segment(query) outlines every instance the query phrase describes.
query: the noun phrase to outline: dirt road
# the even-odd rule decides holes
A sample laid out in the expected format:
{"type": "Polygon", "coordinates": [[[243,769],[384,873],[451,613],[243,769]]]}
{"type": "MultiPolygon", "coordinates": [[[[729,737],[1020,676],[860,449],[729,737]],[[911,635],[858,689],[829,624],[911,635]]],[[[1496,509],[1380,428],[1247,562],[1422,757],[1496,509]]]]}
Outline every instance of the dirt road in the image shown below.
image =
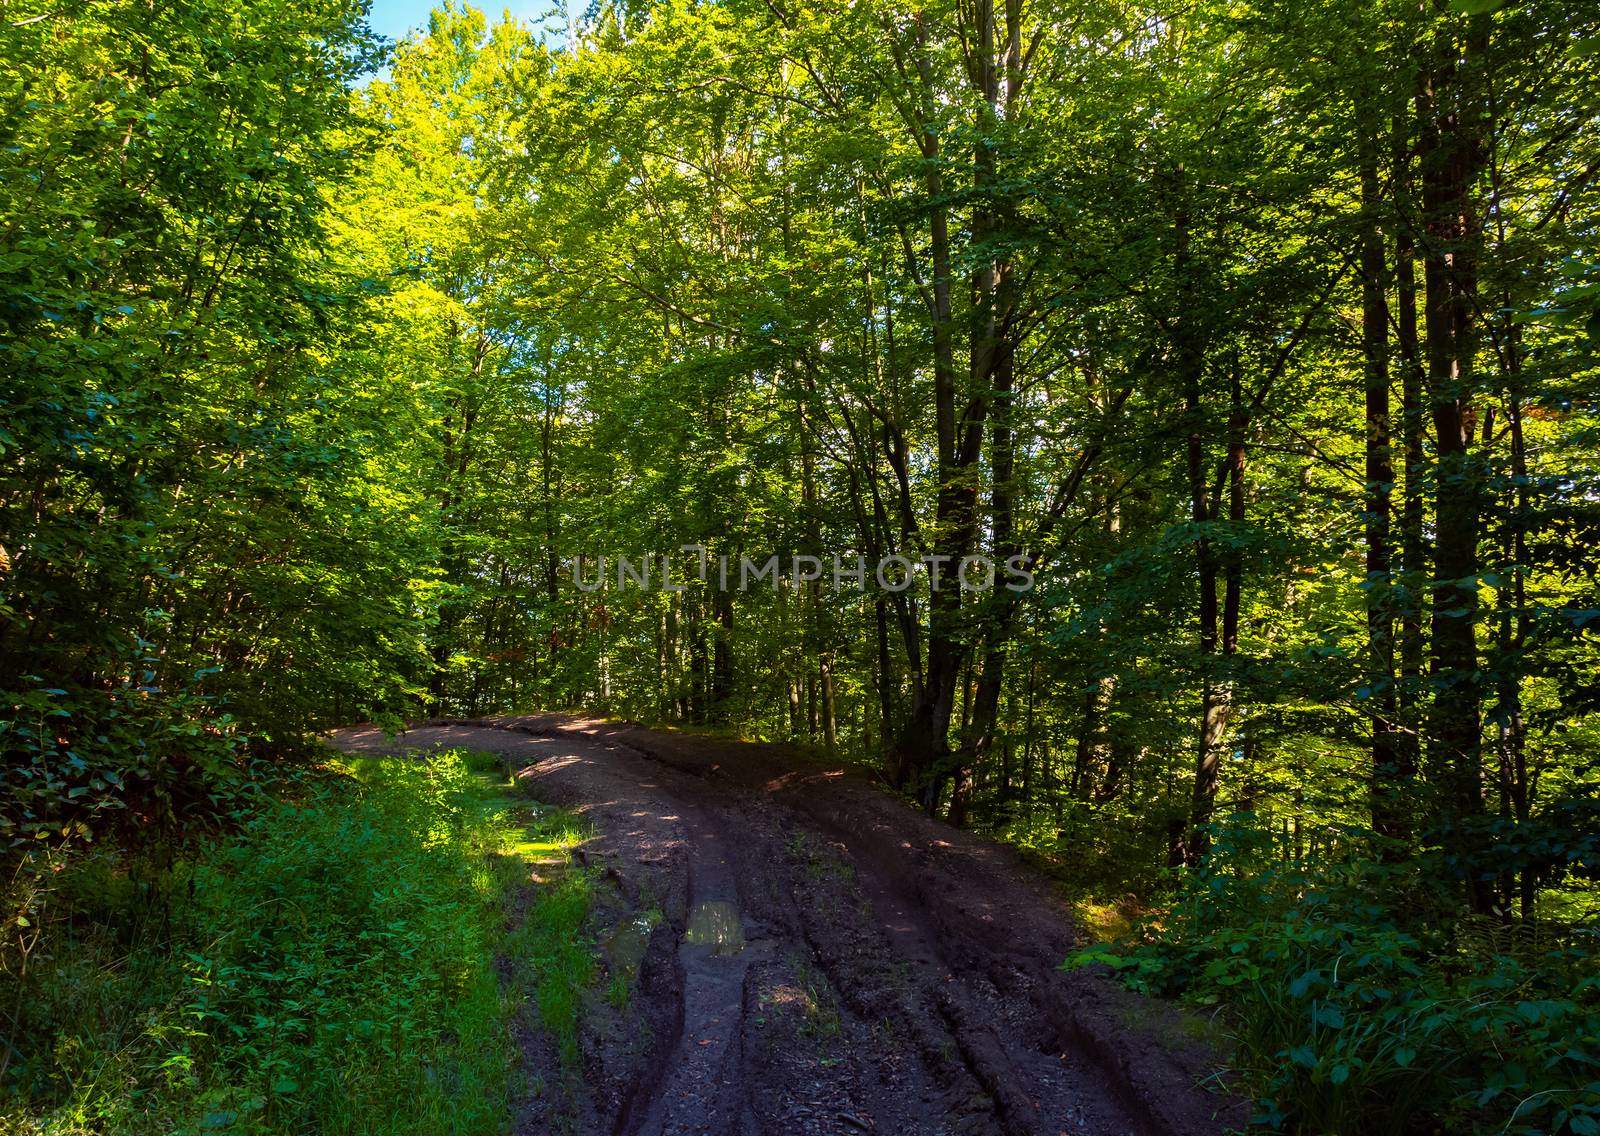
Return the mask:
{"type": "Polygon", "coordinates": [[[730,742],[595,720],[541,716],[426,725],[389,742],[375,729],[342,730],[335,743],[352,750],[458,745],[499,752],[534,796],[580,809],[598,830],[579,854],[609,881],[596,920],[600,967],[618,978],[585,1014],[585,1071],[573,1102],[549,1090],[550,1064],[531,1029],[526,1043],[530,1082],[547,1088],[531,1095],[517,1130],[527,1136],[556,1130],[560,1112],[575,1109],[582,1132],[617,1136],[937,1134],[1205,1136],[1242,1124],[1241,1104],[1206,1089],[1213,1055],[1194,1043],[1169,1008],[1143,1001],[1091,975],[1062,975],[1055,968],[1073,944],[1072,926],[1056,890],[1006,848],[923,817],[865,779],[783,747],[730,742]]]}

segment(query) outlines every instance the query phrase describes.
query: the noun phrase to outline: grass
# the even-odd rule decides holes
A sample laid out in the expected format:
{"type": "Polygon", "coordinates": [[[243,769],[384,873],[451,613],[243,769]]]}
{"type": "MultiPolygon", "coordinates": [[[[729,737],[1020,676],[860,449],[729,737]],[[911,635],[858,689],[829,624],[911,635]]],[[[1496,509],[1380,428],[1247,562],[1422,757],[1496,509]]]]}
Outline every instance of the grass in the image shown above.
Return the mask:
{"type": "Polygon", "coordinates": [[[797,973],[805,1017],[801,1032],[824,1041],[837,1041],[842,1034],[842,1021],[839,1010],[827,981],[815,968],[809,959],[800,956],[796,961],[797,973]]]}
{"type": "Polygon", "coordinates": [[[855,881],[855,869],[821,838],[804,830],[796,830],[786,844],[791,858],[801,864],[808,879],[819,883],[833,881],[848,883],[855,881]]]}
{"type": "Polygon", "coordinates": [[[1086,896],[1080,896],[1069,901],[1074,923],[1085,942],[1092,944],[1114,943],[1129,939],[1150,913],[1149,909],[1131,897],[1104,901],[1086,896]]]}
{"type": "Polygon", "coordinates": [[[487,1136],[505,1131],[516,1087],[512,1016],[523,993],[533,998],[569,1069],[577,1065],[577,1005],[592,966],[583,933],[591,879],[567,866],[570,847],[586,835],[573,816],[511,796],[497,759],[453,751],[420,759],[357,759],[299,782],[229,837],[186,858],[160,865],[104,851],[69,864],[51,875],[42,935],[21,972],[14,951],[0,983],[0,1131],[42,1136],[311,1132],[357,1136],[487,1136]],[[553,861],[559,865],[526,904],[517,899],[530,877],[553,861]],[[515,961],[509,989],[495,971],[497,954],[515,961]],[[521,905],[528,915],[507,929],[507,913],[521,905]]]}
{"type": "Polygon", "coordinates": [[[523,923],[506,935],[505,951],[534,994],[541,1025],[554,1038],[564,1074],[575,1075],[579,1068],[578,1028],[584,994],[594,979],[594,959],[590,942],[583,932],[591,908],[593,879],[591,873],[568,869],[541,890],[523,923]]]}

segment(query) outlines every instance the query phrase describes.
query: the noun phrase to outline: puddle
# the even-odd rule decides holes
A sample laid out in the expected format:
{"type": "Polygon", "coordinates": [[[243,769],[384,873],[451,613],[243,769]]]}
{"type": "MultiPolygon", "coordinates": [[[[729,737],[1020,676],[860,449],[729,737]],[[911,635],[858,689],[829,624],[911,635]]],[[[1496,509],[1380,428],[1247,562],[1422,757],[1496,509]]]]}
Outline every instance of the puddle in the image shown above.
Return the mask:
{"type": "Polygon", "coordinates": [[[603,946],[612,973],[625,975],[630,982],[635,979],[646,953],[654,922],[648,915],[642,915],[616,927],[605,940],[603,946]]]}
{"type": "Polygon", "coordinates": [[[686,941],[692,944],[714,946],[713,954],[720,956],[732,956],[743,950],[746,944],[739,914],[732,904],[721,901],[708,901],[697,905],[690,916],[685,936],[686,941]]]}

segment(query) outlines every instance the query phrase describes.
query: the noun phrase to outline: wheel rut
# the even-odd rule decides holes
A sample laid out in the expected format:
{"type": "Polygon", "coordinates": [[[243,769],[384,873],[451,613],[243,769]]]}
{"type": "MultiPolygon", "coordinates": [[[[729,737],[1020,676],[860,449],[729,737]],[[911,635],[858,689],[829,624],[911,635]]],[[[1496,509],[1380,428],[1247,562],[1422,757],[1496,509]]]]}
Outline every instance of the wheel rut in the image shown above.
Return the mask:
{"type": "MultiPolygon", "coordinates": [[[[1240,1122],[1240,1103],[1202,1090],[1206,1056],[1168,1052],[1128,1023],[1163,1020],[1160,1010],[1083,976],[1062,976],[1054,969],[1073,942],[1070,926],[1051,888],[999,847],[923,818],[862,779],[780,747],[725,742],[601,721],[551,715],[423,724],[390,742],[371,728],[340,731],[334,744],[360,750],[461,746],[498,752],[533,795],[584,812],[597,830],[580,854],[609,884],[594,919],[599,968],[632,984],[626,1004],[597,994],[584,1020],[582,1082],[569,1102],[529,1100],[518,1133],[572,1130],[607,1136],[729,1136],[884,1133],[935,1136],[1035,1136],[1220,1133],[1240,1122]]],[[[530,1083],[549,1083],[535,1029],[523,1038],[530,1083]]]]}
{"type": "Polygon", "coordinates": [[[681,976],[681,1025],[665,1064],[665,1073],[615,1130],[628,1136],[676,1136],[707,1132],[742,1132],[752,1130],[748,1099],[743,1090],[743,1017],[747,980],[752,964],[770,957],[775,943],[746,927],[738,885],[722,837],[702,811],[685,808],[677,804],[687,846],[687,910],[676,954],[681,976]]]}

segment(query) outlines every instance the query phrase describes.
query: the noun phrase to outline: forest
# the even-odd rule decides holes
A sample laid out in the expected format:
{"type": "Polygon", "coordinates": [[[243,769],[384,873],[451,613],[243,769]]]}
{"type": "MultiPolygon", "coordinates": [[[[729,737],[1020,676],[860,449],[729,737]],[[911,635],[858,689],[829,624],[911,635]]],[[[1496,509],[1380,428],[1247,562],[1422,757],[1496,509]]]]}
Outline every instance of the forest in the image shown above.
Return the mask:
{"type": "Polygon", "coordinates": [[[1549,0],[840,0],[602,0],[528,21],[446,2],[399,41],[377,34],[364,0],[2,0],[0,38],[0,1132],[598,1132],[582,1109],[591,1001],[628,1009],[627,967],[597,978],[599,874],[537,867],[580,852],[600,815],[506,802],[478,742],[433,763],[329,756],[328,731],[559,712],[711,744],[759,743],[869,782],[956,839],[1002,843],[1056,888],[1077,939],[1054,963],[1199,1015],[1223,1091],[1249,1103],[1235,1131],[1600,1134],[1600,7],[1549,0]],[[518,1076],[519,1036],[544,1031],[566,1089],[518,1076]],[[511,984],[493,960],[521,951],[536,962],[511,984]],[[529,1094],[557,1101],[539,1121],[515,1118],[529,1094]]]}

